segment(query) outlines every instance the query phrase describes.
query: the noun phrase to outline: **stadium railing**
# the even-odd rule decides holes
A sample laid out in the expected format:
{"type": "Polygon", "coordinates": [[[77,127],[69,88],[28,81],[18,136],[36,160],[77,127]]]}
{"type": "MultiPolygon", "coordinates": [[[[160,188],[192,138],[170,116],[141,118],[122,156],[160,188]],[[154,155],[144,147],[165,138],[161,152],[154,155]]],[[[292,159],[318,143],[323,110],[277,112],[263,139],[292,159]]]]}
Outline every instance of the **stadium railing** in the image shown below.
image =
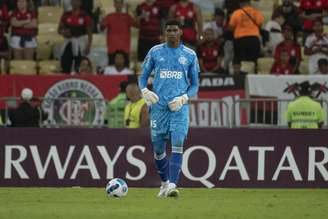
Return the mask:
{"type": "MultiPolygon", "coordinates": [[[[293,101],[293,99],[257,98],[251,98],[249,99],[237,99],[233,101],[233,111],[235,114],[233,117],[235,119],[239,117],[244,118],[244,122],[239,124],[234,119],[233,123],[233,127],[249,127],[286,128],[288,127],[286,117],[287,108],[289,102],[293,101]],[[235,115],[238,113],[240,115],[235,115]]],[[[323,99],[316,99],[322,105],[326,112],[328,108],[328,101],[323,99]]],[[[327,127],[328,123],[328,117],[325,118],[324,126],[327,127]]]]}
{"type": "MultiPolygon", "coordinates": [[[[232,104],[220,99],[194,99],[190,101],[190,127],[202,127],[225,128],[240,127],[287,128],[286,114],[288,103],[293,100],[287,99],[267,99],[259,98],[255,99],[237,99],[233,100],[232,104]]],[[[112,115],[107,115],[108,100],[102,99],[79,97],[76,93],[76,97],[46,98],[33,98],[32,105],[41,107],[48,115],[48,119],[40,123],[40,127],[108,127],[107,121],[116,122],[116,120],[122,120],[116,111],[112,111],[112,115]]],[[[0,104],[2,123],[0,126],[10,126],[10,122],[8,114],[9,110],[18,107],[21,99],[13,97],[0,98],[0,104]]],[[[328,101],[321,99],[319,101],[327,112],[328,106],[328,101]]],[[[328,120],[327,116],[324,125],[327,128],[328,120]]]]}

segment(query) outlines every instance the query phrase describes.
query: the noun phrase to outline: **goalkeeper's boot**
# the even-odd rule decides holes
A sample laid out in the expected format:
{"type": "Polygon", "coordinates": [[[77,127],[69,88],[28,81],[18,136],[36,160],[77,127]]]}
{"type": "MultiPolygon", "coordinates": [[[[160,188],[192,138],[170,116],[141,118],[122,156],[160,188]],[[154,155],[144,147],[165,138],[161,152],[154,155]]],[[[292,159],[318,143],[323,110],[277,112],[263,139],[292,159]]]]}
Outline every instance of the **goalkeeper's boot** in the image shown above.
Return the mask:
{"type": "Polygon", "coordinates": [[[173,183],[169,183],[168,188],[167,186],[166,197],[170,197],[177,198],[179,197],[179,192],[177,188],[176,189],[176,184],[173,183]]]}
{"type": "Polygon", "coordinates": [[[166,196],[166,192],[169,184],[169,181],[165,181],[167,182],[161,182],[161,185],[159,193],[158,192],[157,197],[164,197],[166,196]]]}

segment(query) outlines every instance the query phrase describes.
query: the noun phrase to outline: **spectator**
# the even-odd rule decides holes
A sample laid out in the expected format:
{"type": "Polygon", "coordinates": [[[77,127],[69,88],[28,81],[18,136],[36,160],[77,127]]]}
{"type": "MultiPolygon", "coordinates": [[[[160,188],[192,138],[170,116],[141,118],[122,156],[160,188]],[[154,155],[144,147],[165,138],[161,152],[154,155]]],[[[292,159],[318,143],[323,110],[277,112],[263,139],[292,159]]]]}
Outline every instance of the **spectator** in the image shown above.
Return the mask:
{"type": "Polygon", "coordinates": [[[72,10],[64,13],[61,18],[59,25],[58,32],[63,36],[65,40],[61,50],[61,66],[64,73],[68,74],[72,72],[78,72],[78,68],[80,64],[82,56],[86,56],[89,54],[92,42],[92,22],[90,17],[81,8],[81,0],[72,0],[72,10]]]}
{"type": "Polygon", "coordinates": [[[160,7],[156,4],[155,0],[146,0],[137,6],[136,11],[137,20],[140,26],[138,42],[138,61],[142,62],[144,59],[148,51],[154,46],[160,43],[161,31],[161,24],[160,7]]]}
{"type": "Polygon", "coordinates": [[[282,50],[283,51],[288,51],[289,59],[288,63],[289,62],[294,68],[293,72],[297,73],[298,71],[299,66],[302,59],[301,51],[301,47],[298,43],[294,41],[294,37],[292,27],[288,25],[284,25],[286,26],[283,26],[283,34],[284,40],[279,44],[277,46],[275,50],[274,55],[275,62],[278,62],[280,59],[282,50]]]}
{"type": "Polygon", "coordinates": [[[322,19],[326,14],[327,16],[328,8],[328,1],[324,0],[300,0],[300,16],[303,20],[303,30],[304,38],[303,36],[304,42],[308,36],[313,33],[314,29],[314,24],[316,20],[322,20],[322,19]]]}
{"type": "Polygon", "coordinates": [[[37,20],[36,13],[30,10],[29,9],[29,0],[17,0],[17,9],[12,12],[10,20],[11,30],[10,46],[13,52],[13,59],[17,59],[22,60],[24,59],[29,60],[34,60],[35,51],[37,47],[36,34],[37,36],[37,20]]]}
{"type": "Polygon", "coordinates": [[[278,14],[282,14],[284,17],[285,22],[284,25],[288,25],[293,28],[291,29],[293,30],[294,38],[297,39],[297,35],[301,35],[303,28],[301,19],[299,15],[299,11],[297,7],[294,3],[293,0],[282,0],[282,4],[277,7],[274,11],[273,14],[278,13],[278,14]]]}
{"type": "Polygon", "coordinates": [[[104,74],[107,75],[126,75],[133,74],[133,71],[127,67],[129,66],[128,56],[125,52],[121,51],[116,51],[114,54],[114,65],[106,67],[104,71],[104,74]]]}
{"type": "Polygon", "coordinates": [[[216,8],[215,11],[213,20],[205,24],[204,25],[204,30],[208,28],[212,28],[214,30],[215,38],[217,38],[221,40],[219,41],[223,41],[223,38],[225,30],[225,14],[223,10],[219,8],[216,8]]]}
{"type": "Polygon", "coordinates": [[[79,68],[79,72],[77,72],[81,75],[92,75],[93,73],[93,69],[92,64],[89,58],[85,57],[82,57],[81,60],[79,68]]]}
{"type": "Polygon", "coordinates": [[[328,74],[328,60],[323,58],[321,59],[319,59],[318,64],[319,75],[320,74],[328,74]]]}
{"type": "Polygon", "coordinates": [[[316,20],[313,27],[314,33],[308,36],[305,43],[305,48],[304,53],[309,56],[309,74],[313,74],[318,73],[318,60],[322,58],[328,59],[328,37],[324,32],[322,20],[320,19],[321,20],[316,20]]]}
{"type": "Polygon", "coordinates": [[[125,91],[128,84],[127,80],[120,83],[120,93],[107,104],[106,116],[107,122],[107,126],[110,128],[124,128],[125,125],[124,120],[124,110],[126,103],[127,99],[125,91]]]}
{"type": "Polygon", "coordinates": [[[199,47],[198,45],[197,53],[199,60],[199,61],[201,72],[205,73],[207,72],[220,73],[224,72],[221,66],[222,59],[223,55],[223,51],[222,46],[215,38],[214,31],[212,28],[206,28],[204,32],[204,41],[199,47]]]}
{"type": "Polygon", "coordinates": [[[288,127],[294,129],[316,129],[321,128],[324,122],[325,118],[325,112],[321,105],[316,101],[312,99],[312,92],[311,87],[308,81],[307,81],[300,84],[299,97],[296,97],[296,99],[288,104],[287,114],[286,112],[287,117],[288,127]]]}
{"type": "Polygon", "coordinates": [[[2,59],[4,59],[6,64],[5,65],[5,69],[1,69],[1,66],[0,68],[0,73],[2,73],[1,71],[8,72],[8,66],[9,52],[9,48],[7,39],[5,35],[5,34],[7,31],[8,26],[9,22],[9,13],[6,5],[4,1],[5,0],[1,0],[0,3],[0,63],[2,59]]]}
{"type": "Polygon", "coordinates": [[[180,0],[179,2],[172,6],[171,7],[169,13],[169,17],[172,18],[178,19],[182,25],[182,30],[183,32],[182,39],[184,43],[192,47],[196,47],[197,43],[201,38],[201,34],[203,29],[202,16],[200,8],[195,4],[191,2],[188,0],[180,0]]]}
{"type": "Polygon", "coordinates": [[[11,110],[9,112],[9,119],[11,123],[11,127],[40,127],[42,121],[46,120],[48,116],[41,108],[38,100],[34,99],[37,103],[37,106],[33,106],[33,92],[32,90],[28,88],[24,88],[21,93],[22,103],[19,105],[17,109],[11,110]]]}
{"type": "Polygon", "coordinates": [[[126,93],[127,97],[130,101],[131,102],[126,105],[124,112],[124,116],[125,126],[127,128],[139,128],[148,127],[149,125],[148,107],[147,106],[144,99],[142,98],[141,93],[137,84],[135,83],[130,83],[126,88],[126,93]]]}
{"type": "Polygon", "coordinates": [[[137,27],[137,23],[135,19],[130,15],[126,12],[123,12],[124,2],[123,0],[114,0],[114,4],[115,12],[109,14],[102,20],[101,25],[102,29],[107,29],[107,47],[109,60],[109,64],[112,65],[114,62],[114,53],[119,50],[123,51],[127,54],[130,55],[131,33],[131,27],[137,27]]]}
{"type": "Polygon", "coordinates": [[[284,25],[285,19],[284,21],[284,16],[278,12],[274,12],[272,16],[272,18],[265,26],[265,31],[266,29],[269,33],[269,42],[267,42],[266,46],[267,52],[271,55],[273,55],[276,47],[279,43],[283,41],[282,28],[283,23],[284,25]]]}
{"type": "Polygon", "coordinates": [[[271,72],[271,74],[281,75],[282,74],[287,74],[285,75],[293,74],[295,73],[295,69],[293,65],[289,63],[289,54],[287,50],[282,50],[280,53],[280,55],[279,60],[276,60],[273,65],[270,72],[271,72]]]}
{"type": "Polygon", "coordinates": [[[263,15],[256,9],[250,6],[250,0],[240,0],[240,8],[233,12],[230,18],[229,26],[234,32],[234,58],[237,62],[246,61],[252,61],[256,62],[256,61],[259,56],[261,48],[260,39],[260,34],[259,27],[262,26],[264,19],[263,15]]]}

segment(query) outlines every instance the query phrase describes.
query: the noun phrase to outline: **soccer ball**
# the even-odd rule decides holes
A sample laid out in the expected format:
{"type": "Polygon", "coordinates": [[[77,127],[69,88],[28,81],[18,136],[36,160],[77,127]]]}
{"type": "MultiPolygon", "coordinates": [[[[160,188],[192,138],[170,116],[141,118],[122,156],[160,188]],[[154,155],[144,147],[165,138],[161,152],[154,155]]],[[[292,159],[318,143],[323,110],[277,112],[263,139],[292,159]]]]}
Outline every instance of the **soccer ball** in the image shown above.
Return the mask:
{"type": "Polygon", "coordinates": [[[128,191],[128,187],[126,182],[122,179],[118,178],[113,178],[115,179],[110,180],[107,184],[105,189],[108,197],[123,197],[127,195],[128,191]]]}

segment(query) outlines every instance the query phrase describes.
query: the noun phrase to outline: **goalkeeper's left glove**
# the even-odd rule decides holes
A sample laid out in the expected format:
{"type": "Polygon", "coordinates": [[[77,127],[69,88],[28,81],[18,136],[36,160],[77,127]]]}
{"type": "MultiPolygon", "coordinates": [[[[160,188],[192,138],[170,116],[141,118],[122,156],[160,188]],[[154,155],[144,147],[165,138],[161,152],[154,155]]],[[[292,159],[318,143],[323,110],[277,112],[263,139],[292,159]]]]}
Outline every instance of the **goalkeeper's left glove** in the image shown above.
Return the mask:
{"type": "Polygon", "coordinates": [[[176,97],[171,101],[168,104],[169,108],[171,111],[175,111],[175,112],[180,110],[181,109],[183,105],[187,103],[189,98],[188,98],[187,94],[184,94],[184,95],[176,97]]]}

